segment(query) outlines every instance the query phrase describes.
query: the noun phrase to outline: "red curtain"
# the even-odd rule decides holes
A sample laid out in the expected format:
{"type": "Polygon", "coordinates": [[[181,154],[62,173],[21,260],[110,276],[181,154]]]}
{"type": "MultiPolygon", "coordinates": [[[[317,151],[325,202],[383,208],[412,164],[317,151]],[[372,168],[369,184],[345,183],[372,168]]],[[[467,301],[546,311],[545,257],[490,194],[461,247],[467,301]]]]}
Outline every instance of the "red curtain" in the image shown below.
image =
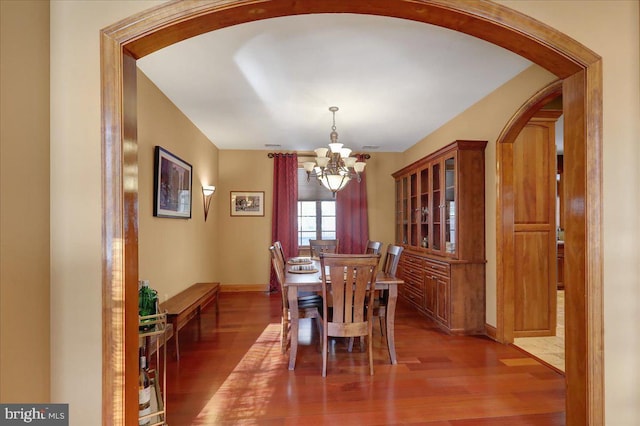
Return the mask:
{"type": "MultiPolygon", "coordinates": [[[[339,240],[339,252],[347,254],[351,253],[356,254],[364,253],[366,243],[369,237],[368,230],[368,223],[366,183],[366,175],[364,171],[361,175],[361,181],[359,184],[356,179],[352,179],[345,188],[336,193],[336,205],[337,237],[339,240]]],[[[359,155],[358,161],[365,161],[359,155]]]]}
{"type": "MultiPolygon", "coordinates": [[[[298,177],[297,171],[298,167],[298,159],[297,154],[274,154],[273,201],[272,224],[272,242],[280,241],[286,258],[297,255],[298,251],[298,225],[297,221],[298,177]]],[[[269,292],[277,292],[281,290],[274,271],[270,268],[271,273],[269,287],[269,292]]]]}

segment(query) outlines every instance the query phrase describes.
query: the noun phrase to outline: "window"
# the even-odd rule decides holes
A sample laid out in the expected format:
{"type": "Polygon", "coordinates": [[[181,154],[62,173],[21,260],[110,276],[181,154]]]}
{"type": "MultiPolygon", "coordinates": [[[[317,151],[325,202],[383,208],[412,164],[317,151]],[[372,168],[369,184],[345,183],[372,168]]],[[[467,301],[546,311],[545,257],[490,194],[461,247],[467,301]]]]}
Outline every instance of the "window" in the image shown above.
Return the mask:
{"type": "Polygon", "coordinates": [[[311,179],[308,183],[306,173],[303,168],[298,170],[298,201],[297,205],[298,225],[298,245],[301,247],[308,247],[310,239],[336,239],[336,203],[330,191],[320,185],[316,179],[311,179]]]}
{"type": "Polygon", "coordinates": [[[309,246],[309,240],[314,239],[336,239],[336,216],[335,201],[298,201],[298,246],[309,246]]]}

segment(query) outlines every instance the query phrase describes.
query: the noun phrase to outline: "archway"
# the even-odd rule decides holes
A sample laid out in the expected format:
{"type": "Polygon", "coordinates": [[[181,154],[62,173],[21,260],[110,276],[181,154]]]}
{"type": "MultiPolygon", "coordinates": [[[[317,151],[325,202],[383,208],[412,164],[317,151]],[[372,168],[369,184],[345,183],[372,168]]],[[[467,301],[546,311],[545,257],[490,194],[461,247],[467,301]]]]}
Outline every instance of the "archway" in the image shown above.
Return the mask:
{"type": "Polygon", "coordinates": [[[309,13],[360,13],[402,18],[441,26],[477,37],[510,50],[542,66],[562,79],[566,136],[565,157],[572,166],[565,174],[567,203],[565,235],[566,246],[585,247],[585,252],[572,251],[566,252],[567,328],[574,331],[567,335],[567,425],[604,424],[602,329],[602,261],[601,200],[602,196],[601,107],[601,58],[564,34],[506,7],[488,2],[462,2],[454,0],[376,0],[365,2],[345,2],[341,0],[268,0],[257,2],[232,0],[209,2],[171,2],[130,17],[103,30],[101,36],[103,163],[103,425],[135,424],[137,420],[137,361],[135,351],[124,350],[137,344],[137,236],[136,59],[187,38],[232,25],[268,18],[309,13]]]}

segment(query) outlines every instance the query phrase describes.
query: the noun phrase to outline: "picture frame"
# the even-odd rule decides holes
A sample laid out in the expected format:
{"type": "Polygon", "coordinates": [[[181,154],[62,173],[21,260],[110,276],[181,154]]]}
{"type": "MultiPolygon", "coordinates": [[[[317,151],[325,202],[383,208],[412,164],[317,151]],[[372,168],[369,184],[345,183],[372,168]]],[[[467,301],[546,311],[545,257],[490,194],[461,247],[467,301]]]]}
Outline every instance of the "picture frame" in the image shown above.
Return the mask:
{"type": "Polygon", "coordinates": [[[154,202],[153,215],[157,217],[189,219],[192,217],[192,182],[193,170],[192,165],[159,146],[155,146],[154,181],[154,202]]]}
{"type": "Polygon", "coordinates": [[[264,216],[264,191],[230,191],[230,216],[264,216]]]}

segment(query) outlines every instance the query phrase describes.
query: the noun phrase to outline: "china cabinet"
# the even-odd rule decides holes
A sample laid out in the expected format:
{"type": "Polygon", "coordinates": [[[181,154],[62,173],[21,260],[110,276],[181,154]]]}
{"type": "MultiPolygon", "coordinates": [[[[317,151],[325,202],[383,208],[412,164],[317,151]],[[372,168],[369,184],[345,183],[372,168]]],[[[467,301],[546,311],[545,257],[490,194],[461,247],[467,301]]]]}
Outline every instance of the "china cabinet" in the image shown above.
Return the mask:
{"type": "Polygon", "coordinates": [[[401,288],[401,296],[422,312],[431,318],[447,332],[459,334],[484,333],[485,289],[485,223],[484,152],[486,141],[458,140],[394,173],[396,181],[396,243],[405,247],[399,266],[399,274],[407,284],[401,288]]]}

